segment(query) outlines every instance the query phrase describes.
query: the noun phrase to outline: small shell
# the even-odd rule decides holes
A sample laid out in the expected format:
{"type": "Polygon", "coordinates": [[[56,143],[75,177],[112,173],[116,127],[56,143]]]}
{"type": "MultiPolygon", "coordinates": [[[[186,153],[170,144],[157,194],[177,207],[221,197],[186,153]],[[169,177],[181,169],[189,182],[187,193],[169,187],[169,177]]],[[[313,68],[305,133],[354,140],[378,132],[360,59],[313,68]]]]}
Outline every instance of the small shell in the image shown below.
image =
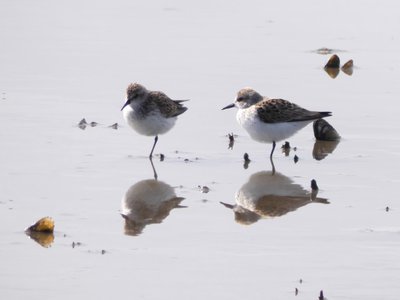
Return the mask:
{"type": "Polygon", "coordinates": [[[314,131],[314,135],[317,140],[330,141],[336,141],[340,139],[340,135],[338,133],[328,122],[323,119],[319,119],[315,121],[314,120],[313,127],[314,131]]]}
{"type": "Polygon", "coordinates": [[[326,69],[329,68],[340,68],[340,61],[339,57],[335,54],[333,55],[332,55],[326,64],[324,68],[326,69]]]}
{"type": "Polygon", "coordinates": [[[341,68],[344,73],[350,76],[353,74],[353,60],[350,60],[346,62],[342,67],[343,68],[341,68]]]}
{"type": "Polygon", "coordinates": [[[53,219],[49,217],[44,217],[39,220],[34,224],[28,228],[27,229],[26,231],[37,232],[49,233],[53,233],[55,225],[53,219]]]}
{"type": "Polygon", "coordinates": [[[44,217],[28,228],[27,228],[25,232],[30,238],[34,240],[42,246],[46,248],[50,247],[54,240],[54,234],[53,236],[54,226],[54,222],[52,218],[48,217],[44,217]]]}

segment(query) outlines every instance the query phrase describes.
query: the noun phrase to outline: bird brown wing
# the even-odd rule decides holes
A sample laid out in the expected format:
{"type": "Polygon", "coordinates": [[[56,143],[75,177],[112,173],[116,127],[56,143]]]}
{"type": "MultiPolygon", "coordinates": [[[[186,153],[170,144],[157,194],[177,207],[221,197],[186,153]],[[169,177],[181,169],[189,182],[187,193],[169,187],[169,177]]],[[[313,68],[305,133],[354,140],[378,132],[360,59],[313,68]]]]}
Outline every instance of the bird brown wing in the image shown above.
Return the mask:
{"type": "Polygon", "coordinates": [[[162,92],[158,91],[153,91],[149,93],[149,99],[153,100],[149,102],[154,102],[160,112],[164,117],[169,118],[175,117],[183,113],[187,110],[187,107],[185,107],[180,103],[188,100],[174,100],[170,99],[167,95],[162,92]]]}
{"type": "Polygon", "coordinates": [[[304,121],[318,119],[331,115],[331,112],[320,112],[310,111],[303,108],[295,104],[283,99],[267,99],[269,100],[264,100],[256,104],[257,115],[263,122],[268,123],[293,122],[300,121],[304,121]]]}

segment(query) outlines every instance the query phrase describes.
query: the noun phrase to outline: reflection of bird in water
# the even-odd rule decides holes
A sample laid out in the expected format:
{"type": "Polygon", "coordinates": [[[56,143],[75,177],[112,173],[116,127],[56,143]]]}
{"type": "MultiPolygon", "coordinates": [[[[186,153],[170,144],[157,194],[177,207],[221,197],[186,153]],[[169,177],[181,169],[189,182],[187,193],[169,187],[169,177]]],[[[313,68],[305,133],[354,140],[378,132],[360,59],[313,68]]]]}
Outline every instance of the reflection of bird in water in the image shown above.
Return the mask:
{"type": "Polygon", "coordinates": [[[143,180],[131,186],[127,191],[122,201],[122,210],[121,214],[125,220],[125,234],[130,235],[139,235],[146,225],[161,223],[169,214],[172,209],[177,208],[181,208],[180,203],[184,198],[176,196],[174,188],[163,182],[151,179],[143,180]]]}
{"type": "Polygon", "coordinates": [[[282,216],[303,206],[315,202],[328,204],[327,199],[319,198],[305,190],[301,185],[293,183],[290,178],[279,173],[271,171],[263,171],[251,175],[248,181],[240,189],[235,195],[236,205],[220,202],[225,206],[232,209],[235,214],[235,219],[238,223],[247,224],[251,224],[256,222],[262,218],[282,216]]]}

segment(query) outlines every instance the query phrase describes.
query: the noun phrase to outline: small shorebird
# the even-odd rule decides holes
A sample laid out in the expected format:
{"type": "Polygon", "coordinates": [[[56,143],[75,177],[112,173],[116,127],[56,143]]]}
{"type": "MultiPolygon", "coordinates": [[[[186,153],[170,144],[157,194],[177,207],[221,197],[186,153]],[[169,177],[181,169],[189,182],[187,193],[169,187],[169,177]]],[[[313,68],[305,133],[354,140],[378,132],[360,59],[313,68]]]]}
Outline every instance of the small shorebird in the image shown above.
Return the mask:
{"type": "Polygon", "coordinates": [[[158,135],[166,133],[174,126],[178,116],[188,110],[181,103],[188,100],[171,100],[165,93],[158,91],[149,91],[143,86],[137,83],[131,83],[127,89],[127,99],[121,110],[126,121],[132,128],[140,134],[148,136],[155,136],[154,143],[149,156],[150,160],[152,158],[153,152],[158,140],[158,135]]]}
{"type": "Polygon", "coordinates": [[[314,120],[329,116],[331,116],[331,112],[322,112],[310,111],[286,100],[280,99],[271,99],[262,96],[257,92],[250,88],[243,88],[238,93],[235,102],[221,109],[226,109],[236,107],[239,109],[236,117],[240,125],[248,132],[252,139],[261,142],[268,143],[272,143],[272,150],[270,154],[270,159],[272,163],[272,156],[277,142],[288,138],[314,120]]]}

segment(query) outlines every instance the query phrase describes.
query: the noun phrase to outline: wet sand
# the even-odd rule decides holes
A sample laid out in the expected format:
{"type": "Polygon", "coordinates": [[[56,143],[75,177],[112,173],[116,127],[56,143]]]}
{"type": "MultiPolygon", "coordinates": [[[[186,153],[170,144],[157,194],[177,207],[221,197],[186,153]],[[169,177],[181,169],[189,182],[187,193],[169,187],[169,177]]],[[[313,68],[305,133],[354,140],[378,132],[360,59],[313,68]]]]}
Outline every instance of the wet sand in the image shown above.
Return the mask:
{"type": "Polygon", "coordinates": [[[44,298],[70,299],[124,297],[143,299],[171,298],[214,299],[268,298],[273,299],[317,299],[321,289],[328,299],[398,299],[400,292],[400,222],[397,196],[400,142],[397,115],[399,94],[400,41],[397,34],[399,11],[395,2],[362,1],[326,3],[311,1],[268,3],[260,1],[242,3],[208,2],[194,5],[181,1],[134,4],[128,1],[85,3],[74,1],[58,4],[42,1],[31,3],[8,2],[0,12],[0,38],[2,42],[0,61],[0,218],[2,222],[0,248],[0,296],[5,299],[44,298]],[[274,161],[280,181],[272,185],[268,178],[271,167],[268,157],[271,146],[254,142],[236,122],[234,111],[221,111],[222,107],[232,102],[237,91],[244,86],[250,86],[267,96],[285,98],[311,110],[332,111],[334,115],[326,120],[343,136],[337,145],[316,144],[311,124],[289,140],[294,149],[287,156],[279,149],[283,142],[277,144],[274,161]],[[180,116],[175,127],[159,139],[154,160],[163,197],[153,199],[150,206],[143,206],[140,232],[126,231],[123,200],[130,188],[153,178],[153,171],[147,156],[154,140],[139,135],[124,124],[120,109],[124,102],[126,85],[136,80],[150,89],[163,91],[175,99],[189,99],[187,112],[180,116]],[[45,215],[55,219],[54,241],[46,248],[27,236],[23,230],[45,215]],[[330,56],[315,53],[321,47],[334,48],[342,61],[355,60],[352,76],[340,71],[334,79],[322,69],[330,56]],[[245,198],[252,222],[237,222],[233,210],[221,204],[245,206],[237,196],[243,189],[254,198],[245,198]],[[317,197],[326,200],[322,203],[309,202],[311,179],[316,180],[320,188],[317,197]],[[82,129],[77,126],[82,118],[99,125],[82,129]],[[264,213],[271,203],[279,208],[279,214],[264,213]],[[243,168],[245,152],[251,157],[248,169],[243,168]],[[233,149],[229,149],[229,133],[236,135],[233,149]],[[318,160],[313,157],[317,150],[322,151],[318,160]],[[199,187],[208,186],[208,193],[203,193],[199,187]],[[116,122],[121,126],[117,129],[108,127],[116,122]],[[157,158],[160,153],[166,155],[163,162],[157,158]],[[261,195],[264,202],[256,203],[261,195]]]}

